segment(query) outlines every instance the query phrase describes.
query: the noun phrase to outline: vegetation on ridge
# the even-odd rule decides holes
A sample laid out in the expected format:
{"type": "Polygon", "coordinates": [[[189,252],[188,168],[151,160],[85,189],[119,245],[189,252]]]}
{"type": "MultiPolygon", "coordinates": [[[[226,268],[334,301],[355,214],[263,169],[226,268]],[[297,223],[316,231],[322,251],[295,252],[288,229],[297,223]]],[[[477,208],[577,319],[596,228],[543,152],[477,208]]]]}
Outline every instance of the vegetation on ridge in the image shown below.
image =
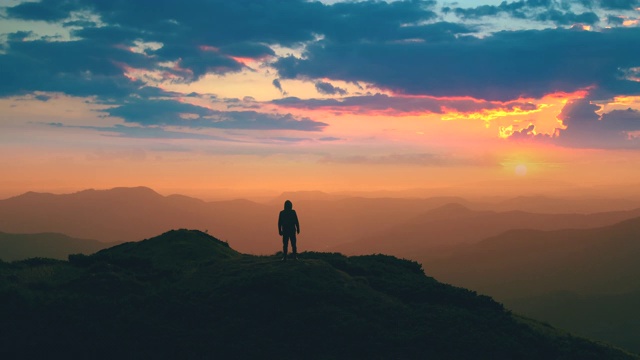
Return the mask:
{"type": "Polygon", "coordinates": [[[238,253],[225,243],[199,231],[176,230],[142,242],[124,244],[89,255],[73,255],[66,261],[34,259],[11,263],[0,263],[0,314],[5,330],[0,340],[0,354],[23,357],[62,355],[99,358],[216,358],[403,359],[427,358],[450,359],[631,359],[636,358],[618,350],[564,334],[543,325],[517,319],[492,299],[467,290],[446,285],[426,276],[418,263],[383,255],[346,257],[339,254],[303,253],[300,261],[281,262],[274,256],[251,256],[238,253]]]}

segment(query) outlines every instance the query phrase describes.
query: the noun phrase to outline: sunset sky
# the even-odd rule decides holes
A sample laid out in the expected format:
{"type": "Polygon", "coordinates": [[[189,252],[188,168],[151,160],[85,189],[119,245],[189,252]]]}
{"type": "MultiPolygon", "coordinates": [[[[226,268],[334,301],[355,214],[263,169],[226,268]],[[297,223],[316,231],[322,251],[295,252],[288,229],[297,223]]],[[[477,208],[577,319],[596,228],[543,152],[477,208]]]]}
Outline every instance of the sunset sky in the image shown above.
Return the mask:
{"type": "Polygon", "coordinates": [[[202,0],[169,1],[145,0],[55,0],[29,1],[1,0],[0,9],[0,199],[27,191],[67,192],[90,188],[145,185],[166,194],[177,192],[208,198],[227,194],[263,194],[297,190],[362,191],[475,186],[521,182],[523,187],[558,183],[585,186],[640,182],[640,0],[402,1],[202,0]]]}

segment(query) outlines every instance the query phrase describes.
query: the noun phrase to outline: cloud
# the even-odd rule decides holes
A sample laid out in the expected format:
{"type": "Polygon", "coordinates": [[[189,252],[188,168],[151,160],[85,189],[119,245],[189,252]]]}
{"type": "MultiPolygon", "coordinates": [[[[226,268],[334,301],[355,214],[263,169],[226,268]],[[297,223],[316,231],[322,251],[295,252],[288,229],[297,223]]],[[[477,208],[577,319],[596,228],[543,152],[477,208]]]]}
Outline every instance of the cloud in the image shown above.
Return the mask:
{"type": "Polygon", "coordinates": [[[557,129],[553,136],[535,133],[535,126],[531,125],[511,135],[510,140],[532,140],[552,143],[567,147],[586,148],[621,149],[628,148],[640,149],[640,111],[631,109],[623,110],[616,110],[600,115],[596,112],[601,110],[601,106],[591,103],[587,98],[567,103],[558,118],[562,120],[566,129],[557,129]]]}
{"type": "Polygon", "coordinates": [[[152,52],[159,60],[168,62],[177,61],[178,67],[174,69],[164,69],[182,78],[182,81],[187,83],[195,81],[207,74],[216,74],[221,75],[229,73],[238,72],[244,68],[243,64],[237,61],[228,55],[214,50],[208,50],[207,48],[195,47],[191,45],[177,44],[166,44],[159,49],[152,52]]]}
{"type": "Polygon", "coordinates": [[[600,20],[599,16],[593,11],[578,13],[571,10],[574,4],[585,6],[590,9],[601,7],[605,9],[614,9],[607,6],[612,2],[606,1],[598,2],[590,0],[572,0],[560,2],[549,0],[521,0],[509,2],[504,1],[498,5],[481,5],[473,8],[449,7],[445,7],[445,12],[454,14],[463,19],[479,19],[487,17],[497,17],[502,15],[506,15],[516,19],[524,19],[545,22],[552,22],[558,25],[570,25],[578,23],[592,25],[597,24],[600,20]]]}
{"type": "Polygon", "coordinates": [[[474,8],[462,8],[458,7],[454,8],[446,8],[447,12],[451,11],[458,16],[462,18],[475,19],[483,17],[494,16],[504,13],[516,18],[527,18],[525,11],[538,8],[549,8],[552,4],[551,0],[523,0],[519,1],[510,2],[504,1],[497,6],[491,5],[481,5],[474,8]]]}
{"type": "MultiPolygon", "coordinates": [[[[639,6],[637,0],[577,0],[573,1],[523,0],[466,9],[455,7],[443,9],[459,16],[454,23],[443,21],[434,1],[353,1],[330,4],[307,0],[265,1],[192,0],[185,2],[61,0],[41,0],[4,8],[7,19],[45,21],[67,27],[72,41],[55,41],[32,32],[17,32],[7,35],[0,54],[0,98],[35,93],[43,100],[51,92],[91,98],[93,102],[112,105],[105,113],[145,126],[176,126],[199,128],[322,131],[328,124],[290,115],[248,111],[261,105],[229,101],[224,105],[244,111],[220,111],[179,102],[179,95],[152,85],[144,76],[136,77],[130,74],[132,69],[157,73],[165,81],[188,83],[201,79],[207,74],[222,75],[249,70],[246,59],[265,62],[260,66],[272,66],[279,76],[271,84],[286,96],[280,80],[297,79],[313,82],[320,94],[339,95],[344,99],[305,99],[289,98],[272,101],[279,106],[295,108],[327,108],[339,111],[385,112],[390,114],[441,113],[448,109],[465,112],[499,108],[536,106],[520,100],[524,98],[539,98],[550,93],[591,89],[591,98],[606,99],[618,95],[640,94],[640,82],[631,79],[635,68],[640,67],[640,28],[616,28],[588,32],[564,29],[487,32],[478,19],[485,23],[498,23],[492,17],[507,16],[568,26],[574,23],[597,24],[599,15],[613,15],[601,9],[622,13],[639,6]],[[395,95],[347,96],[346,90],[328,83],[325,79],[377,87],[395,95]],[[295,49],[295,57],[275,49],[295,49]]],[[[609,16],[609,23],[621,23],[609,16]]]]}
{"type": "Polygon", "coordinates": [[[420,96],[391,96],[384,94],[372,94],[374,95],[351,96],[338,99],[302,99],[295,97],[290,97],[273,100],[272,103],[284,107],[304,109],[322,109],[327,110],[370,114],[381,113],[389,115],[411,115],[429,113],[442,114],[449,111],[455,111],[465,113],[477,112],[484,110],[501,110],[512,111],[517,108],[524,110],[536,110],[536,105],[531,103],[518,101],[506,102],[493,102],[462,98],[440,98],[420,96]]]}
{"type": "Polygon", "coordinates": [[[7,16],[14,18],[28,20],[38,20],[52,22],[66,19],[71,11],[74,10],[74,6],[68,1],[44,0],[40,2],[23,2],[13,7],[7,8],[7,16]]]}
{"type": "Polygon", "coordinates": [[[598,3],[601,7],[605,9],[618,10],[633,10],[640,7],[640,0],[593,0],[592,2],[598,3]]]}
{"type": "Polygon", "coordinates": [[[317,140],[321,141],[326,142],[339,141],[343,139],[336,137],[335,137],[322,137],[317,140]]]}
{"type": "Polygon", "coordinates": [[[331,83],[321,81],[317,81],[316,83],[315,81],[315,87],[317,91],[321,94],[328,95],[341,95],[343,96],[347,94],[346,90],[342,88],[333,86],[331,83]]]}
{"type": "Polygon", "coordinates": [[[328,124],[321,122],[315,121],[305,117],[297,120],[292,114],[268,114],[251,111],[231,111],[229,112],[222,112],[217,114],[212,117],[214,121],[211,127],[227,129],[267,130],[287,130],[310,131],[322,131],[328,124]]]}
{"type": "Polygon", "coordinates": [[[240,129],[251,130],[287,130],[310,131],[322,131],[328,124],[305,118],[298,119],[290,114],[269,114],[252,111],[219,111],[174,100],[154,99],[136,99],[117,106],[102,110],[110,116],[121,118],[127,122],[148,126],[157,125],[196,128],[240,129]]]}
{"type": "Polygon", "coordinates": [[[84,40],[52,42],[44,40],[21,41],[10,37],[5,53],[0,55],[0,76],[3,80],[0,84],[0,96],[14,96],[37,91],[48,92],[60,92],[75,96],[99,96],[104,99],[123,98],[135,92],[145,86],[141,81],[133,81],[125,76],[121,64],[137,67],[150,66],[150,61],[145,56],[122,49],[112,47],[103,43],[84,40]]]}
{"type": "Polygon", "coordinates": [[[640,83],[621,79],[619,70],[640,66],[640,49],[636,46],[640,39],[640,28],[616,28],[596,32],[556,29],[501,32],[482,38],[466,36],[449,41],[434,42],[368,43],[339,44],[326,42],[310,45],[302,58],[291,56],[281,58],[273,64],[282,78],[328,78],[346,81],[364,81],[384,89],[403,94],[429,95],[437,97],[470,96],[478,99],[507,101],[522,98],[539,98],[553,92],[571,92],[596,86],[603,94],[640,94],[640,83]]]}
{"type": "Polygon", "coordinates": [[[617,148],[640,148],[640,139],[631,136],[632,132],[640,131],[640,112],[632,109],[622,110],[614,110],[601,116],[596,113],[601,107],[586,100],[580,100],[567,104],[559,117],[567,128],[559,131],[558,140],[561,144],[576,147],[617,148]]]}
{"type": "Polygon", "coordinates": [[[52,98],[52,96],[44,95],[46,94],[39,94],[34,96],[35,99],[44,102],[46,102],[52,98]]]}
{"type": "Polygon", "coordinates": [[[578,14],[571,12],[564,12],[552,9],[537,15],[535,18],[541,21],[550,21],[556,24],[561,25],[570,25],[579,23],[580,24],[594,25],[600,21],[600,18],[593,12],[586,12],[578,14]]]}
{"type": "Polygon", "coordinates": [[[282,95],[285,96],[287,95],[287,92],[283,90],[281,83],[279,79],[274,79],[272,82],[272,84],[275,88],[279,90],[282,95]]]}
{"type": "Polygon", "coordinates": [[[218,136],[177,131],[171,131],[164,129],[161,127],[139,127],[119,125],[115,125],[111,127],[87,126],[64,125],[60,123],[49,123],[48,125],[55,127],[74,128],[92,130],[103,133],[107,136],[112,136],[125,138],[142,139],[184,139],[228,141],[236,142],[232,139],[218,136]]]}
{"type": "Polygon", "coordinates": [[[607,22],[612,25],[620,26],[621,25],[624,23],[624,18],[619,16],[613,15],[609,15],[607,18],[607,22]]]}

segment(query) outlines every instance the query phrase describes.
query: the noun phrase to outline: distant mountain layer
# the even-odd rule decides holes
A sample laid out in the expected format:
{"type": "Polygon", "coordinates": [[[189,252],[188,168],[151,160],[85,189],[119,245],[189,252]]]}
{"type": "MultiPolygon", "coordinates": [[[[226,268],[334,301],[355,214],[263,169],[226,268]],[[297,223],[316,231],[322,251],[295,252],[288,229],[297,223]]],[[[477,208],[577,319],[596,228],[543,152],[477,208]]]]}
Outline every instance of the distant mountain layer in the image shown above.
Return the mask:
{"type": "Polygon", "coordinates": [[[448,258],[434,259],[424,263],[429,273],[442,281],[472,289],[497,298],[508,306],[556,325],[640,352],[640,317],[637,310],[640,288],[640,217],[601,228],[548,231],[526,230],[512,230],[472,245],[461,247],[448,258]]]}
{"type": "Polygon", "coordinates": [[[67,259],[68,255],[77,253],[90,254],[115,244],[111,243],[104,243],[93,240],[73,238],[62,234],[52,233],[28,234],[10,234],[0,232],[0,260],[7,261],[11,261],[37,257],[57,259],[67,259]]]}
{"type": "Polygon", "coordinates": [[[463,244],[472,244],[492,236],[496,236],[509,230],[518,229],[553,230],[591,228],[608,225],[640,215],[640,210],[607,212],[590,214],[541,214],[518,211],[474,211],[460,204],[447,204],[404,221],[374,235],[336,246],[330,250],[351,254],[385,253],[420,261],[430,260],[434,256],[440,255],[435,249],[463,244]]]}
{"type": "MultiPolygon", "coordinates": [[[[422,199],[378,198],[343,198],[316,192],[286,193],[270,204],[260,204],[246,200],[237,200],[206,202],[180,195],[162,196],[147,187],[87,190],[76,193],[61,195],[29,193],[0,201],[0,230],[9,233],[32,233],[55,232],[78,238],[94,239],[105,242],[137,241],[174,228],[191,228],[214,233],[240,251],[255,254],[273,254],[281,247],[276,225],[278,213],[283,207],[283,199],[291,199],[300,218],[301,230],[299,241],[301,249],[319,251],[341,251],[352,254],[379,252],[400,256],[415,255],[421,248],[471,242],[514,228],[555,229],[570,227],[579,228],[602,226],[640,215],[640,210],[610,212],[586,215],[572,214],[534,214],[517,211],[500,212],[477,210],[499,205],[475,204],[458,197],[437,197],[422,199]]],[[[522,198],[508,206],[524,206],[533,201],[539,209],[548,203],[547,212],[559,203],[558,199],[522,198]]]]}
{"type": "Polygon", "coordinates": [[[68,261],[33,259],[9,264],[0,262],[0,317],[5,330],[0,338],[0,352],[7,358],[111,358],[356,359],[639,359],[631,354],[556,331],[551,327],[515,316],[489,298],[467,290],[442,284],[423,274],[420,264],[383,255],[351,257],[325,253],[303,253],[299,261],[280,262],[276,257],[244,255],[230,248],[228,244],[199,231],[178,230],[144,241],[119,245],[91,255],[72,255],[68,261]]]}
{"type": "Polygon", "coordinates": [[[613,225],[591,229],[571,229],[550,231],[530,230],[511,230],[497,236],[486,239],[478,243],[462,247],[448,258],[430,261],[426,266],[432,274],[443,280],[496,296],[501,299],[522,297],[558,291],[570,291],[585,294],[616,293],[634,290],[640,286],[640,216],[613,225]]]}

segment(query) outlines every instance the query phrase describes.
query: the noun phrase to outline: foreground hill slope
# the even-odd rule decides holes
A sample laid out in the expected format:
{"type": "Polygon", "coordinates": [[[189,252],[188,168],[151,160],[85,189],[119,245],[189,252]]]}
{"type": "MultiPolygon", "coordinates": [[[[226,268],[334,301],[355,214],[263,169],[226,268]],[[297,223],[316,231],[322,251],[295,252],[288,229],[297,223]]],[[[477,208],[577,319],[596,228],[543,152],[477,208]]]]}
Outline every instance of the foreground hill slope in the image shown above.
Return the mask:
{"type": "Polygon", "coordinates": [[[66,261],[35,259],[12,263],[0,263],[0,313],[5,331],[0,339],[0,356],[21,357],[129,358],[225,358],[244,359],[267,358],[298,359],[404,359],[427,358],[450,359],[638,359],[634,355],[555,331],[549,327],[514,316],[493,300],[470,291],[440,283],[424,274],[419,264],[383,255],[347,257],[338,254],[304,253],[300,261],[279,262],[275,257],[242,255],[217,239],[198,231],[178,230],[136,243],[124,244],[89,255],[73,255],[66,261]]]}

